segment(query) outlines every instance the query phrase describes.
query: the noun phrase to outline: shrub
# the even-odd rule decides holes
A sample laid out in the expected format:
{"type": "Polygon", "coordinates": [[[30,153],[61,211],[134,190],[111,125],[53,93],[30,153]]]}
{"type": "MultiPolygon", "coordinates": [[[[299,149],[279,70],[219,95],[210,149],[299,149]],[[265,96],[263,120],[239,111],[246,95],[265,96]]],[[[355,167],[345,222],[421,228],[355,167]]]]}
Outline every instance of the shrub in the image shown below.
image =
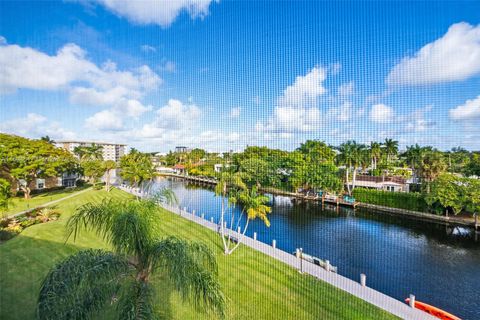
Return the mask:
{"type": "Polygon", "coordinates": [[[50,221],[57,220],[60,215],[60,213],[50,208],[43,208],[43,209],[39,211],[36,217],[36,220],[43,223],[50,221]]]}
{"type": "Polygon", "coordinates": [[[5,241],[9,240],[17,235],[17,233],[12,232],[6,229],[0,229],[0,241],[5,241]]]}
{"type": "Polygon", "coordinates": [[[34,219],[30,219],[20,222],[20,225],[22,228],[26,228],[33,225],[37,223],[38,222],[34,219]]]}
{"type": "Polygon", "coordinates": [[[7,228],[3,229],[13,233],[18,234],[23,230],[22,226],[19,224],[13,224],[9,225],[7,228]]]}
{"type": "Polygon", "coordinates": [[[11,219],[7,218],[6,219],[0,220],[0,228],[5,228],[11,223],[11,219]]]}
{"type": "Polygon", "coordinates": [[[389,207],[410,210],[424,212],[428,211],[428,206],[422,194],[418,193],[394,192],[384,191],[372,189],[357,188],[353,191],[353,195],[356,199],[358,201],[371,204],[389,207]]]}

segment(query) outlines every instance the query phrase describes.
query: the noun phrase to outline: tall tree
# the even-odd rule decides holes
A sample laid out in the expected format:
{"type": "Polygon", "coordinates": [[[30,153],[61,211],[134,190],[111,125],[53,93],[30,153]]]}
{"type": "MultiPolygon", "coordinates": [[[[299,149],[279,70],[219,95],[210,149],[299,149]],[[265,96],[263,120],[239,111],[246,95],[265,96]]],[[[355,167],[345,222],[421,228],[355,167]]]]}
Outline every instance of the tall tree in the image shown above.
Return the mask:
{"type": "Polygon", "coordinates": [[[429,151],[423,153],[420,160],[419,167],[419,172],[421,177],[425,184],[427,194],[430,193],[430,186],[431,182],[435,180],[438,176],[446,170],[447,166],[445,162],[444,158],[441,152],[435,151],[429,151]]]}
{"type": "Polygon", "coordinates": [[[333,163],[336,155],[335,151],[330,147],[322,141],[314,140],[307,140],[306,142],[301,144],[297,150],[304,154],[307,160],[314,162],[318,162],[322,163],[325,162],[329,162],[333,163]]]}
{"type": "Polygon", "coordinates": [[[371,160],[372,167],[375,171],[377,168],[378,160],[380,159],[382,155],[382,151],[381,144],[377,142],[371,142],[369,149],[371,160]]]}
{"type": "Polygon", "coordinates": [[[42,178],[55,177],[61,175],[62,173],[75,170],[76,159],[67,151],[61,148],[57,148],[51,144],[41,140],[32,140],[16,136],[4,134],[0,134],[0,154],[2,158],[1,163],[1,169],[2,173],[10,177],[24,193],[26,199],[30,198],[31,184],[38,178],[42,178]]]}
{"type": "Polygon", "coordinates": [[[337,156],[337,161],[341,164],[345,166],[345,180],[347,187],[348,194],[351,195],[355,188],[356,180],[356,175],[359,167],[360,167],[365,156],[364,149],[365,151],[365,145],[359,144],[353,140],[349,140],[338,147],[339,153],[337,156]],[[352,181],[351,186],[349,182],[350,170],[352,170],[352,181]]]}
{"type": "Polygon", "coordinates": [[[11,196],[11,186],[9,182],[7,180],[0,178],[0,212],[8,208],[9,202],[9,200],[11,196]]]}
{"type": "MultiPolygon", "coordinates": [[[[240,238],[234,246],[230,249],[230,237],[228,237],[227,244],[227,250],[226,254],[232,254],[238,247],[242,241],[249,225],[249,222],[258,218],[262,220],[267,227],[271,226],[270,225],[270,221],[268,219],[268,214],[271,213],[271,207],[267,206],[269,199],[267,196],[257,193],[257,189],[255,186],[250,189],[243,190],[237,193],[230,197],[230,201],[234,203],[240,203],[242,207],[242,211],[239,220],[243,214],[246,214],[246,221],[240,238]]],[[[233,223],[231,223],[230,229],[233,230],[233,223]]]]}
{"type": "Polygon", "coordinates": [[[110,182],[111,176],[111,172],[117,168],[117,164],[115,161],[111,160],[108,160],[103,162],[103,169],[106,177],[106,181],[105,188],[108,193],[110,191],[110,187],[111,181],[110,182]]]}
{"type": "Polygon", "coordinates": [[[248,188],[243,180],[245,173],[233,172],[229,170],[225,170],[220,173],[217,184],[215,187],[215,195],[221,197],[221,205],[220,228],[220,233],[222,241],[224,248],[224,253],[228,255],[229,249],[228,244],[225,238],[225,215],[227,207],[228,195],[229,188],[239,190],[245,190],[248,188]]]}
{"type": "Polygon", "coordinates": [[[117,319],[157,319],[156,293],[152,279],[155,274],[161,273],[172,283],[173,287],[185,301],[189,301],[200,310],[213,310],[223,317],[225,308],[225,299],[220,287],[215,256],[206,245],[199,243],[192,243],[175,237],[159,238],[158,230],[160,221],[156,202],[144,200],[138,202],[105,200],[101,203],[89,203],[80,207],[67,223],[68,236],[76,237],[84,230],[91,230],[104,239],[113,250],[109,251],[91,249],[79,252],[60,262],[51,269],[42,283],[37,306],[37,318],[42,319],[92,319],[108,305],[112,305],[117,319]]]}
{"type": "Polygon", "coordinates": [[[445,213],[447,214],[449,208],[455,213],[453,214],[458,214],[463,209],[462,194],[463,193],[462,186],[460,179],[451,174],[447,173],[442,173],[430,184],[430,188],[429,192],[425,198],[426,202],[431,206],[437,203],[443,208],[445,213]]]}
{"type": "Polygon", "coordinates": [[[79,146],[74,148],[73,152],[78,156],[81,161],[96,160],[103,160],[103,146],[93,143],[92,145],[88,146],[79,146]]]}
{"type": "Polygon", "coordinates": [[[102,160],[95,160],[91,159],[93,160],[85,160],[81,162],[81,167],[83,171],[83,175],[88,178],[88,179],[94,186],[94,188],[99,181],[101,177],[105,174],[105,171],[102,160]]]}
{"type": "Polygon", "coordinates": [[[134,187],[140,187],[144,181],[150,180],[154,177],[155,173],[154,167],[150,155],[136,151],[132,152],[124,156],[120,160],[120,165],[121,173],[122,178],[130,182],[134,187]]]}
{"type": "Polygon", "coordinates": [[[475,152],[471,154],[470,159],[468,163],[464,169],[464,174],[468,176],[475,176],[480,177],[480,154],[479,152],[475,152]]]}
{"type": "Polygon", "coordinates": [[[54,145],[55,143],[56,142],[52,139],[47,135],[42,137],[39,139],[50,144],[54,145]]]}
{"type": "Polygon", "coordinates": [[[398,141],[396,141],[392,139],[386,138],[384,144],[385,151],[387,158],[387,164],[390,164],[391,160],[398,154],[398,141]]]}

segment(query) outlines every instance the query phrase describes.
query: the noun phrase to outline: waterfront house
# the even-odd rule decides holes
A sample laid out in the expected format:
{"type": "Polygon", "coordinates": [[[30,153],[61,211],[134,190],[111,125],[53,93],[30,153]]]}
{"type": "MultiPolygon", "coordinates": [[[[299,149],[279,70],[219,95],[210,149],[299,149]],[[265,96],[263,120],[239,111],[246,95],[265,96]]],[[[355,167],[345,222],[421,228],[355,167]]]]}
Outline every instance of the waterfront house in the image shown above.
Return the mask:
{"type": "Polygon", "coordinates": [[[180,164],[176,164],[172,169],[175,174],[184,175],[186,174],[186,167],[184,165],[180,164]]]}
{"type": "MultiPolygon", "coordinates": [[[[375,176],[361,175],[357,175],[355,185],[357,187],[387,191],[396,192],[409,192],[409,186],[405,178],[400,177],[396,176],[375,176]]],[[[350,186],[352,185],[352,181],[349,181],[350,186]]]]}

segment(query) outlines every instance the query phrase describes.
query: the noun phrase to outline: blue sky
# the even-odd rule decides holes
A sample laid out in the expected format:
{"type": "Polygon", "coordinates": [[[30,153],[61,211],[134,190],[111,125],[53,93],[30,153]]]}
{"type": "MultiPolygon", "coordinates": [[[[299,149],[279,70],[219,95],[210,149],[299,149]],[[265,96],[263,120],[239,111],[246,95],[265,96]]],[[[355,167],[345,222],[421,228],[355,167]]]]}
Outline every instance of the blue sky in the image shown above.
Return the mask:
{"type": "Polygon", "coordinates": [[[476,151],[480,147],[480,2],[419,2],[297,2],[212,1],[128,2],[113,0],[84,1],[1,1],[0,7],[0,131],[36,138],[47,134],[58,140],[72,138],[126,143],[145,151],[168,151],[176,145],[198,146],[214,151],[239,150],[248,145],[264,145],[291,150],[307,139],[319,139],[335,145],[350,138],[364,143],[389,137],[399,140],[402,146],[415,143],[432,145],[445,150],[459,145],[476,151]]]}

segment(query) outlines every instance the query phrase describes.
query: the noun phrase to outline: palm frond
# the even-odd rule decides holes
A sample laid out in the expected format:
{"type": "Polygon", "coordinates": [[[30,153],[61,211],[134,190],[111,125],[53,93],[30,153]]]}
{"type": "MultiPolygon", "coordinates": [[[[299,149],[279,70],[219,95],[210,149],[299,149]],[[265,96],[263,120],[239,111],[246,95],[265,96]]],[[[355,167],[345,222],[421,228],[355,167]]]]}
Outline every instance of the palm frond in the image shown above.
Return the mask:
{"type": "Polygon", "coordinates": [[[215,257],[209,248],[203,244],[197,243],[192,243],[173,237],[169,237],[156,243],[151,250],[150,258],[155,269],[161,268],[167,272],[176,289],[181,295],[184,300],[190,300],[196,308],[204,311],[213,310],[223,317],[225,310],[225,298],[221,290],[217,275],[217,266],[215,257]]]}
{"type": "Polygon", "coordinates": [[[138,255],[144,249],[148,248],[158,232],[158,207],[152,200],[130,201],[117,201],[109,200],[98,203],[89,203],[84,205],[77,209],[77,212],[67,221],[67,238],[74,234],[74,240],[82,229],[91,230],[95,232],[114,247],[115,252],[123,254],[131,254],[138,255]]]}
{"type": "Polygon", "coordinates": [[[147,282],[133,280],[125,286],[120,295],[120,298],[117,304],[117,312],[119,320],[149,320],[158,319],[154,309],[153,292],[147,282]]]}
{"type": "Polygon", "coordinates": [[[69,257],[55,266],[48,274],[42,284],[37,305],[37,319],[89,319],[96,312],[102,309],[118,290],[121,282],[133,271],[126,260],[111,253],[100,250],[86,250],[69,257]]]}
{"type": "Polygon", "coordinates": [[[177,197],[173,190],[172,190],[168,188],[162,188],[154,193],[151,197],[151,200],[158,204],[167,204],[172,206],[173,205],[178,205],[179,202],[177,197]]]}
{"type": "Polygon", "coordinates": [[[75,241],[79,232],[83,229],[89,230],[90,229],[95,231],[99,235],[106,239],[114,219],[122,210],[122,209],[118,202],[104,199],[101,203],[88,203],[81,206],[76,210],[75,214],[70,217],[66,225],[67,235],[67,239],[73,235],[75,241]]]}

